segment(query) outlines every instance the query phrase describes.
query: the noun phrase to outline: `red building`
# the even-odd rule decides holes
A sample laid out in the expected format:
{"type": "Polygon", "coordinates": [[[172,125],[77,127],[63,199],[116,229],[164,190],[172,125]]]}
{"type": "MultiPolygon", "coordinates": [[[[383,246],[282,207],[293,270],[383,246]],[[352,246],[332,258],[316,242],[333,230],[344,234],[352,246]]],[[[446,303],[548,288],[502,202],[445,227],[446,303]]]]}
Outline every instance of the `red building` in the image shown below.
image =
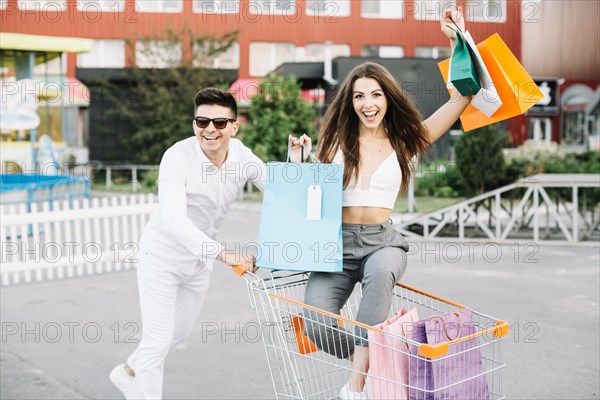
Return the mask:
{"type": "Polygon", "coordinates": [[[534,113],[527,113],[531,117],[518,119],[519,125],[517,143],[530,139],[559,142],[562,146],[578,149],[600,149],[600,23],[600,1],[591,1],[574,0],[570,1],[530,1],[524,6],[522,36],[523,34],[523,46],[522,63],[540,85],[547,81],[551,88],[549,102],[552,109],[534,113]]]}
{"type": "MultiPolygon", "coordinates": [[[[497,31],[519,59],[521,54],[521,2],[501,0],[460,0],[456,1],[408,0],[131,0],[5,0],[0,2],[2,31],[47,35],[92,38],[98,40],[94,50],[87,55],[67,55],[67,73],[73,76],[76,66],[116,68],[135,65],[148,66],[153,62],[140,56],[140,41],[145,38],[166,39],[168,30],[179,34],[190,28],[195,35],[218,36],[236,30],[240,32],[238,43],[231,51],[213,61],[213,66],[220,68],[239,68],[239,78],[260,77],[284,62],[299,61],[323,61],[325,41],[333,44],[333,56],[378,55],[384,57],[442,57],[448,54],[447,40],[440,32],[437,17],[443,8],[457,4],[464,7],[469,31],[475,39],[484,39],[497,31]]],[[[195,49],[176,47],[173,51],[174,56],[189,59],[195,49]]]]}
{"type": "MultiPolygon", "coordinates": [[[[63,58],[68,77],[74,77],[77,68],[165,67],[194,59],[196,65],[213,68],[236,69],[242,82],[263,76],[286,62],[323,62],[326,58],[326,49],[330,56],[361,56],[391,58],[440,58],[449,56],[448,40],[440,31],[438,17],[444,8],[459,5],[464,8],[468,30],[477,42],[495,33],[499,34],[520,60],[522,51],[522,0],[148,0],[2,0],[0,4],[0,18],[3,32],[11,32],[96,39],[92,51],[85,54],[66,54],[63,58]],[[237,42],[224,53],[215,58],[197,59],[203,48],[168,41],[174,36],[191,35],[218,38],[234,30],[239,33],[237,42]],[[159,59],[148,55],[148,49],[160,54],[159,59]]],[[[518,142],[521,127],[519,121],[510,120],[506,125],[518,142]]],[[[55,61],[45,69],[53,73],[55,61]]]]}

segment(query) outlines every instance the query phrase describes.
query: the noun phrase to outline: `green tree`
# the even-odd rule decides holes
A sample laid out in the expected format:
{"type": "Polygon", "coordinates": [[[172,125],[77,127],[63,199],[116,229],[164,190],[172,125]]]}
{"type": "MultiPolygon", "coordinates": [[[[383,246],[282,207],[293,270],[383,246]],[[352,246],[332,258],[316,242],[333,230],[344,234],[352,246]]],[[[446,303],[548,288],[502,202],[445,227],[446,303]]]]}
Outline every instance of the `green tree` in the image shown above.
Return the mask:
{"type": "Polygon", "coordinates": [[[238,37],[238,32],[227,33],[220,37],[207,37],[195,35],[191,29],[185,27],[180,33],[169,30],[163,35],[155,35],[137,39],[137,51],[138,57],[161,68],[131,68],[126,78],[129,86],[116,91],[122,95],[113,98],[113,115],[132,131],[123,133],[132,151],[132,162],[158,164],[164,151],[174,143],[193,134],[191,125],[194,109],[194,96],[200,89],[210,86],[215,86],[227,89],[227,82],[223,82],[215,70],[211,70],[213,60],[232,46],[238,37]],[[192,57],[182,58],[178,51],[172,50],[178,46],[192,50],[192,57]],[[123,90],[127,90],[127,94],[123,96],[123,90]]]}
{"type": "Polygon", "coordinates": [[[289,134],[297,136],[305,133],[315,139],[315,111],[310,102],[300,99],[301,88],[296,79],[292,77],[284,77],[271,74],[260,83],[258,94],[252,98],[249,113],[249,124],[242,129],[243,140],[246,145],[252,148],[256,155],[264,161],[285,160],[287,152],[287,139],[289,134]]]}
{"type": "Polygon", "coordinates": [[[505,169],[504,158],[502,151],[506,138],[506,133],[501,131],[499,123],[480,128],[468,133],[465,133],[459,137],[455,145],[456,159],[456,164],[461,176],[466,184],[476,195],[497,188],[503,181],[505,169]]]}

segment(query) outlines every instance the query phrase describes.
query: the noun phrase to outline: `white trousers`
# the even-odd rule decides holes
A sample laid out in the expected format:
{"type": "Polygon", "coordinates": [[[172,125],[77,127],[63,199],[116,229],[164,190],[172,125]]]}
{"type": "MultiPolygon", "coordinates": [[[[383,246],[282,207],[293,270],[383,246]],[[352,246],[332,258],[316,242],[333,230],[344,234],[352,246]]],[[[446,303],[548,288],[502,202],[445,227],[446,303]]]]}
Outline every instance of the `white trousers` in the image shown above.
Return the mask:
{"type": "Polygon", "coordinates": [[[188,337],[192,331],[209,288],[211,267],[199,262],[196,266],[178,267],[141,249],[137,273],[137,277],[142,319],[142,341],[126,362],[135,371],[137,384],[144,399],[161,399],[165,358],[169,350],[188,337]]]}

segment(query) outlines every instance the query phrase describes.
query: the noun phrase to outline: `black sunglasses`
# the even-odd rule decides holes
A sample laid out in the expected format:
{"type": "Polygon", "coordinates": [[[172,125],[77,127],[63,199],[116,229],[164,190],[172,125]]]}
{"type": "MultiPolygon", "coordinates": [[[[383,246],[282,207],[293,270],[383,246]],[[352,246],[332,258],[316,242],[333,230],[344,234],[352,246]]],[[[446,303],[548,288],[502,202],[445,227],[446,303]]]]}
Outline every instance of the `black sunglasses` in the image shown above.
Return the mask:
{"type": "Polygon", "coordinates": [[[196,124],[199,128],[207,128],[211,121],[216,129],[223,129],[227,126],[228,122],[235,122],[235,119],[227,118],[214,118],[214,119],[198,116],[194,117],[196,124]]]}

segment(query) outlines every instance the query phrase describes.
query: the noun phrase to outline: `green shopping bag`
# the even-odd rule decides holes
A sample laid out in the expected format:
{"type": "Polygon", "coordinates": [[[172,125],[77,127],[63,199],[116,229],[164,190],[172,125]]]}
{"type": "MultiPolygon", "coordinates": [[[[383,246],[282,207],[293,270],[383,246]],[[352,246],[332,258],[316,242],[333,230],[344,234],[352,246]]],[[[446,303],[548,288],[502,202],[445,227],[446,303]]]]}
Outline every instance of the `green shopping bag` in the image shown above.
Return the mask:
{"type": "Polygon", "coordinates": [[[462,96],[467,96],[476,95],[481,89],[479,77],[468,46],[462,34],[459,30],[456,30],[457,42],[451,59],[450,74],[450,81],[455,88],[459,91],[462,96]]]}

